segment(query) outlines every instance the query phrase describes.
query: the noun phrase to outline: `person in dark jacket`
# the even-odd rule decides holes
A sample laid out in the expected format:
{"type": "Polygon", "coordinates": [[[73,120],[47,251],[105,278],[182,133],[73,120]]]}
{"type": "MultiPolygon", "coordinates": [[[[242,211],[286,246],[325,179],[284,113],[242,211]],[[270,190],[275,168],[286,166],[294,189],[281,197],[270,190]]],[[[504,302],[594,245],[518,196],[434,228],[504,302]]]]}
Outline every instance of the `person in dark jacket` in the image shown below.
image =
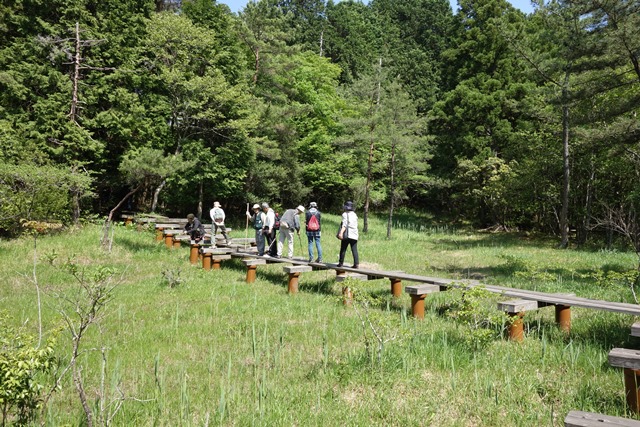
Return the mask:
{"type": "Polygon", "coordinates": [[[266,221],[266,214],[261,211],[260,205],[254,204],[252,208],[254,212],[252,216],[247,210],[246,214],[248,219],[250,223],[253,227],[255,231],[255,238],[258,254],[259,256],[263,256],[265,252],[265,237],[263,233],[263,229],[266,221]]]}
{"type": "Polygon", "coordinates": [[[191,240],[197,242],[201,241],[204,237],[205,233],[204,227],[197,217],[193,214],[188,214],[187,219],[187,223],[184,228],[187,234],[189,234],[191,240]]]}
{"type": "Polygon", "coordinates": [[[309,205],[309,209],[305,215],[306,232],[308,240],[308,249],[309,257],[308,261],[312,262],[314,254],[314,243],[317,250],[317,257],[315,262],[319,263],[323,262],[322,249],[320,240],[321,236],[321,213],[317,208],[317,203],[312,201],[309,205]]]}

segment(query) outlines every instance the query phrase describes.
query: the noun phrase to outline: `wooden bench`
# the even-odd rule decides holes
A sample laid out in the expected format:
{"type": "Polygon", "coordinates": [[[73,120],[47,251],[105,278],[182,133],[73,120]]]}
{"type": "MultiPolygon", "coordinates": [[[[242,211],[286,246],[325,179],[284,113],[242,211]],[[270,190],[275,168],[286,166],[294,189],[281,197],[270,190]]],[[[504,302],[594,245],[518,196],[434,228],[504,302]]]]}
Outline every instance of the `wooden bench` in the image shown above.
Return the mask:
{"type": "Polygon", "coordinates": [[[630,419],[596,413],[577,411],[570,411],[564,421],[565,427],[640,427],[640,421],[630,419]]]}
{"type": "Polygon", "coordinates": [[[286,266],[282,268],[284,272],[288,273],[288,291],[290,294],[294,294],[298,292],[298,285],[300,273],[304,272],[308,272],[312,271],[312,267],[305,265],[296,265],[292,266],[286,266]]]}
{"type": "Polygon", "coordinates": [[[611,366],[623,368],[626,400],[630,410],[637,414],[640,413],[640,395],[639,391],[640,383],[640,350],[620,348],[613,348],[608,355],[608,361],[611,366]]]}
{"type": "MultiPolygon", "coordinates": [[[[508,315],[514,318],[509,328],[509,339],[521,342],[524,337],[524,325],[523,318],[526,311],[534,311],[544,307],[551,306],[555,306],[555,316],[556,322],[564,332],[569,333],[571,326],[571,307],[565,304],[556,304],[526,299],[515,299],[497,303],[498,310],[504,311],[508,315]]],[[[559,296],[574,296],[574,294],[556,294],[559,296]]]]}
{"type": "Polygon", "coordinates": [[[432,284],[420,284],[422,285],[409,286],[405,287],[405,292],[411,296],[411,300],[412,314],[414,318],[420,319],[424,319],[424,301],[426,296],[432,293],[438,292],[442,289],[440,286],[432,284]]]}

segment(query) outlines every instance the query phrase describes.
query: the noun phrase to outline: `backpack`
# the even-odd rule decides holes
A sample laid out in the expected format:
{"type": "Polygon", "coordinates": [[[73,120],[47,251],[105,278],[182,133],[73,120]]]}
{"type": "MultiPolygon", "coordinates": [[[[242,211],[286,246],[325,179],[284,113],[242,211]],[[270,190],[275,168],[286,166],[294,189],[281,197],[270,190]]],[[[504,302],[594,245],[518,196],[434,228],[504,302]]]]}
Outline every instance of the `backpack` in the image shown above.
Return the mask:
{"type": "Polygon", "coordinates": [[[274,227],[272,227],[276,230],[279,230],[280,228],[280,217],[278,213],[276,211],[275,213],[275,218],[274,227]]]}
{"type": "Polygon", "coordinates": [[[258,230],[262,229],[264,224],[263,225],[262,215],[259,211],[255,216],[254,224],[253,224],[255,229],[258,230]]]}
{"type": "Polygon", "coordinates": [[[318,220],[315,214],[311,214],[307,226],[307,231],[317,231],[320,229],[320,225],[318,220]]]}
{"type": "Polygon", "coordinates": [[[223,213],[221,209],[219,208],[214,208],[214,212],[213,213],[215,222],[222,222],[223,217],[223,213]]]}

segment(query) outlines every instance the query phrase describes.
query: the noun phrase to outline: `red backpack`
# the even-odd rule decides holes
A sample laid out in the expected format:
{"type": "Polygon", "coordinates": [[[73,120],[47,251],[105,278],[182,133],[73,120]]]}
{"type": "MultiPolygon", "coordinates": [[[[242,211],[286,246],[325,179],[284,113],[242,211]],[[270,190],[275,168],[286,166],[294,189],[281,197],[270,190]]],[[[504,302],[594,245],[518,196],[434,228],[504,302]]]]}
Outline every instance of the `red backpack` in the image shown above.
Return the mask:
{"type": "Polygon", "coordinates": [[[311,214],[311,216],[308,222],[307,227],[307,231],[317,231],[320,229],[320,225],[318,220],[315,214],[311,214]]]}

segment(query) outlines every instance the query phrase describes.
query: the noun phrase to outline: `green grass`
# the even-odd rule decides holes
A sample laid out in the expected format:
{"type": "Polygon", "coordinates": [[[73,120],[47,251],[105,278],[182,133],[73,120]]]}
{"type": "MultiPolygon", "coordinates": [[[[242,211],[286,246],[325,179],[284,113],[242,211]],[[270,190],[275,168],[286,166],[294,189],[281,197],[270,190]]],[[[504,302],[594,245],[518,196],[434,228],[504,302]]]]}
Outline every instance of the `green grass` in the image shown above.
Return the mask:
{"type": "MultiPolygon", "coordinates": [[[[448,314],[456,293],[429,296],[424,322],[410,318],[410,303],[406,294],[398,301],[385,300],[372,310],[372,319],[388,337],[398,332],[398,338],[386,344],[380,360],[367,356],[362,325],[355,310],[340,303],[340,285],[334,283],[333,270],[301,274],[299,294],[287,295],[287,279],[279,265],[260,266],[255,284],[245,284],[245,267],[238,261],[224,261],[221,270],[207,272],[188,264],[188,249],[167,250],[152,234],[118,226],[111,255],[100,250],[100,227],[88,226],[83,229],[37,239],[37,276],[40,287],[49,289],[43,297],[43,321],[48,329],[60,324],[57,301],[51,291],[77,287],[72,277],[45,263],[45,255],[55,251],[61,261],[74,254],[77,263],[90,270],[100,265],[114,267],[120,282],[98,328],[91,328],[80,360],[88,394],[93,403],[100,383],[100,353],[90,348],[108,347],[107,383],[110,397],[117,396],[116,384],[128,397],[112,422],[116,425],[201,426],[205,425],[312,426],[359,425],[402,426],[561,426],[568,411],[575,409],[628,417],[621,371],[608,367],[607,354],[612,347],[638,347],[637,339],[628,336],[634,317],[573,308],[571,336],[567,337],[555,327],[552,307],[526,314],[527,336],[521,345],[496,337],[480,349],[470,344],[468,325],[454,321],[448,314]],[[178,274],[183,282],[171,289],[163,280],[163,270],[178,274]]],[[[482,234],[445,227],[415,226],[407,216],[393,231],[392,240],[386,240],[386,218],[370,218],[370,232],[359,240],[361,267],[456,278],[471,277],[495,284],[553,292],[573,292],[580,296],[632,302],[630,290],[622,285],[597,283],[591,276],[599,271],[623,271],[635,268],[636,258],[632,252],[555,250],[555,242],[505,234],[482,234]]],[[[0,262],[5,276],[0,287],[0,307],[37,334],[36,290],[32,282],[33,240],[0,241],[0,262]]],[[[46,425],[83,425],[83,413],[69,376],[47,407],[46,425]]],[[[323,215],[325,261],[336,262],[339,243],[334,237],[338,216],[323,215]]],[[[387,279],[366,283],[369,293],[385,297],[390,292],[387,279]]],[[[57,352],[66,359],[70,347],[68,334],[63,334],[57,352]]],[[[306,240],[301,251],[296,237],[296,256],[306,256],[306,240]]],[[[231,234],[243,238],[243,229],[231,234]]]]}

